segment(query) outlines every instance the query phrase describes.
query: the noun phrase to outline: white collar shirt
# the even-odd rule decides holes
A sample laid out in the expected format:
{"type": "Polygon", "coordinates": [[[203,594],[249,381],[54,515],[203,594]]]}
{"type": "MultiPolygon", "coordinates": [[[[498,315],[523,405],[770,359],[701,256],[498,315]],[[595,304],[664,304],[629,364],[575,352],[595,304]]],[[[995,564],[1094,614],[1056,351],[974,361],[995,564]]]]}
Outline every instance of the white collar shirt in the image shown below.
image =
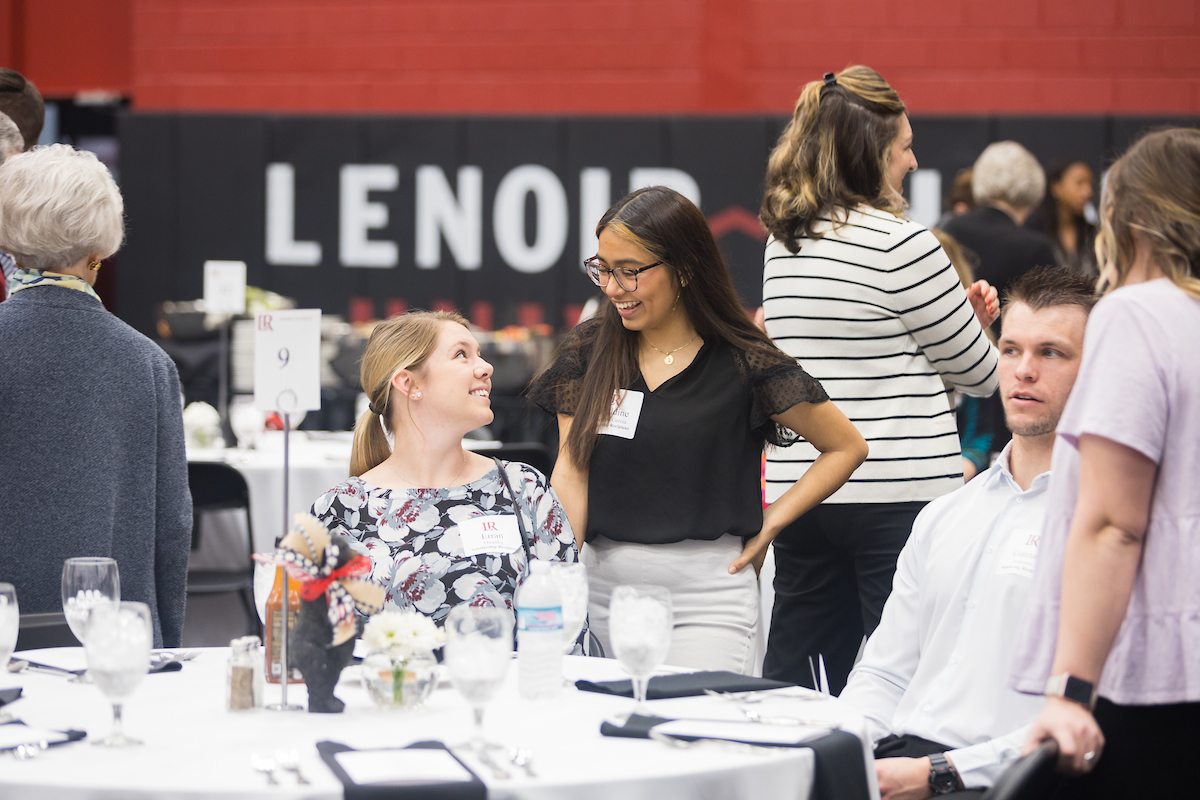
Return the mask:
{"type": "Polygon", "coordinates": [[[989,470],[950,494],[933,501],[917,516],[910,538],[900,554],[892,590],[881,619],[840,697],[865,714],[874,742],[890,734],[916,736],[953,747],[947,754],[966,787],[989,787],[1006,766],[1019,756],[1025,730],[1042,706],[1042,697],[1021,694],[1008,687],[1014,640],[1028,596],[1045,512],[1049,472],[1039,474],[1023,492],[1009,472],[1010,443],[989,470]]]}

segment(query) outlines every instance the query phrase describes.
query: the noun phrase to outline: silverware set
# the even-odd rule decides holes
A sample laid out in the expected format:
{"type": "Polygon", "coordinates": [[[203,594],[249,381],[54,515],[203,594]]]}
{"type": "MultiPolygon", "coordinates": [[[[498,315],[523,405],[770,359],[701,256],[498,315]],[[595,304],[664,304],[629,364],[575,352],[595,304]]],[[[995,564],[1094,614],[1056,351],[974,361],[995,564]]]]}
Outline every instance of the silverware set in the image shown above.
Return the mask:
{"type": "Polygon", "coordinates": [[[486,748],[473,752],[479,762],[490,770],[495,779],[504,780],[511,778],[511,773],[504,760],[522,771],[530,778],[538,777],[534,765],[534,754],[532,750],[517,746],[505,748],[500,747],[486,748]]]}
{"type": "Polygon", "coordinates": [[[255,753],[251,754],[251,766],[256,771],[262,773],[266,776],[268,785],[276,786],[281,784],[276,774],[280,771],[293,773],[297,784],[302,785],[310,785],[311,781],[304,776],[299,765],[299,757],[297,751],[280,749],[271,756],[255,753]]]}

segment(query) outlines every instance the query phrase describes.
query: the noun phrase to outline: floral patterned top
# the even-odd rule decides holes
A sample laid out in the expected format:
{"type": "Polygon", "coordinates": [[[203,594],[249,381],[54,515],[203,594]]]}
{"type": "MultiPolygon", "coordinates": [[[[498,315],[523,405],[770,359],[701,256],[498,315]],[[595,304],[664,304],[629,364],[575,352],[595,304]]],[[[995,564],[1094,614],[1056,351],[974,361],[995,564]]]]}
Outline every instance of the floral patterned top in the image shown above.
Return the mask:
{"type": "MultiPolygon", "coordinates": [[[[457,527],[462,521],[487,515],[513,515],[513,501],[496,468],[467,485],[441,489],[396,490],[380,488],[353,476],[317,499],[310,510],[331,532],[355,540],[355,550],[371,558],[371,578],[386,587],[385,608],[419,610],[441,625],[451,608],[461,603],[514,609],[514,594],[529,570],[524,546],[505,554],[466,555],[457,527]]],[[[578,550],[566,514],[544,475],[526,464],[503,461],[526,526],[532,558],[577,562],[578,550]]],[[[586,641],[586,625],[581,640],[586,641]]]]}

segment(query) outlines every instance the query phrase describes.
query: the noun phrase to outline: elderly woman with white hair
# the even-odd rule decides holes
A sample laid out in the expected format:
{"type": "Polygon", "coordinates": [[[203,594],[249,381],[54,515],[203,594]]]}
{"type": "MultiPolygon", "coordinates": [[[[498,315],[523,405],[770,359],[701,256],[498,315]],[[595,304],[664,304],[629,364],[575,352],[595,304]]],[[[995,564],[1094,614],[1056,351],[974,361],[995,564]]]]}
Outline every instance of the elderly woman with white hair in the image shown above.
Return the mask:
{"type": "Polygon", "coordinates": [[[0,409],[3,415],[0,431],[0,580],[15,585],[23,613],[60,611],[62,560],[80,555],[116,558],[120,571],[122,599],[146,602],[152,611],[155,646],[179,646],[181,638],[192,518],[177,371],[169,357],[155,344],[107,311],[93,288],[101,262],[118,250],[123,238],[123,201],[110,174],[93,154],[54,144],[14,156],[0,165],[0,250],[12,254],[18,264],[9,299],[0,305],[0,409]]]}
{"type": "Polygon", "coordinates": [[[978,206],[970,212],[947,221],[943,230],[978,257],[976,276],[994,286],[1003,294],[1014,279],[1036,266],[1053,266],[1056,262],[1051,241],[1043,233],[1021,226],[1032,210],[1042,199],[1046,186],[1043,168],[1031,153],[1015,141],[1001,141],[988,145],[973,165],[972,191],[978,206]]]}

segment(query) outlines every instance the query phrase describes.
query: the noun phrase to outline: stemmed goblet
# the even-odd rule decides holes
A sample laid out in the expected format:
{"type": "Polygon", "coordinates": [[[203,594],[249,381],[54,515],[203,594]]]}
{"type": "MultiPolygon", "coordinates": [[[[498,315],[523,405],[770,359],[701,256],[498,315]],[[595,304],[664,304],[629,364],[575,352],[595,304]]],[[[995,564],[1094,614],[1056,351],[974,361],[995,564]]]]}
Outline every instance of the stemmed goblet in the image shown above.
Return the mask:
{"type": "MultiPolygon", "coordinates": [[[[62,582],[62,597],[64,614],[71,630],[81,644],[86,644],[85,637],[90,612],[98,606],[114,604],[120,602],[120,586],[117,562],[113,558],[99,557],[77,557],[68,559],[64,562],[62,582]]],[[[85,673],[70,680],[74,682],[90,683],[90,678],[85,673]]]]}
{"type": "Polygon", "coordinates": [[[505,608],[459,606],[452,608],[445,622],[446,640],[444,648],[444,659],[454,686],[472,707],[474,714],[473,735],[468,747],[480,754],[492,746],[485,741],[483,733],[483,708],[495,695],[503,683],[513,653],[513,615],[505,608]]]}
{"type": "Polygon", "coordinates": [[[139,740],[129,738],[124,734],[122,720],[122,705],[140,683],[149,670],[151,648],[153,636],[150,610],[146,604],[137,602],[122,602],[99,605],[92,609],[88,619],[85,644],[89,673],[97,686],[113,706],[113,730],[108,736],[96,741],[96,746],[121,747],[142,744],[139,740]]]}
{"type": "Polygon", "coordinates": [[[579,562],[566,562],[552,561],[550,575],[559,588],[562,597],[564,653],[570,654],[573,649],[587,619],[589,591],[587,573],[585,565],[579,562]]]}
{"type": "MultiPolygon", "coordinates": [[[[15,588],[11,583],[0,583],[0,672],[4,672],[16,645],[19,631],[19,610],[15,588]]],[[[0,709],[0,723],[10,722],[15,719],[12,715],[0,709]]]]}
{"type": "Polygon", "coordinates": [[[614,653],[624,669],[630,674],[635,700],[634,714],[644,715],[648,713],[645,705],[649,679],[654,670],[663,663],[669,649],[673,627],[673,614],[670,593],[665,587],[645,585],[622,585],[614,588],[610,601],[609,616],[609,634],[614,653]]]}

